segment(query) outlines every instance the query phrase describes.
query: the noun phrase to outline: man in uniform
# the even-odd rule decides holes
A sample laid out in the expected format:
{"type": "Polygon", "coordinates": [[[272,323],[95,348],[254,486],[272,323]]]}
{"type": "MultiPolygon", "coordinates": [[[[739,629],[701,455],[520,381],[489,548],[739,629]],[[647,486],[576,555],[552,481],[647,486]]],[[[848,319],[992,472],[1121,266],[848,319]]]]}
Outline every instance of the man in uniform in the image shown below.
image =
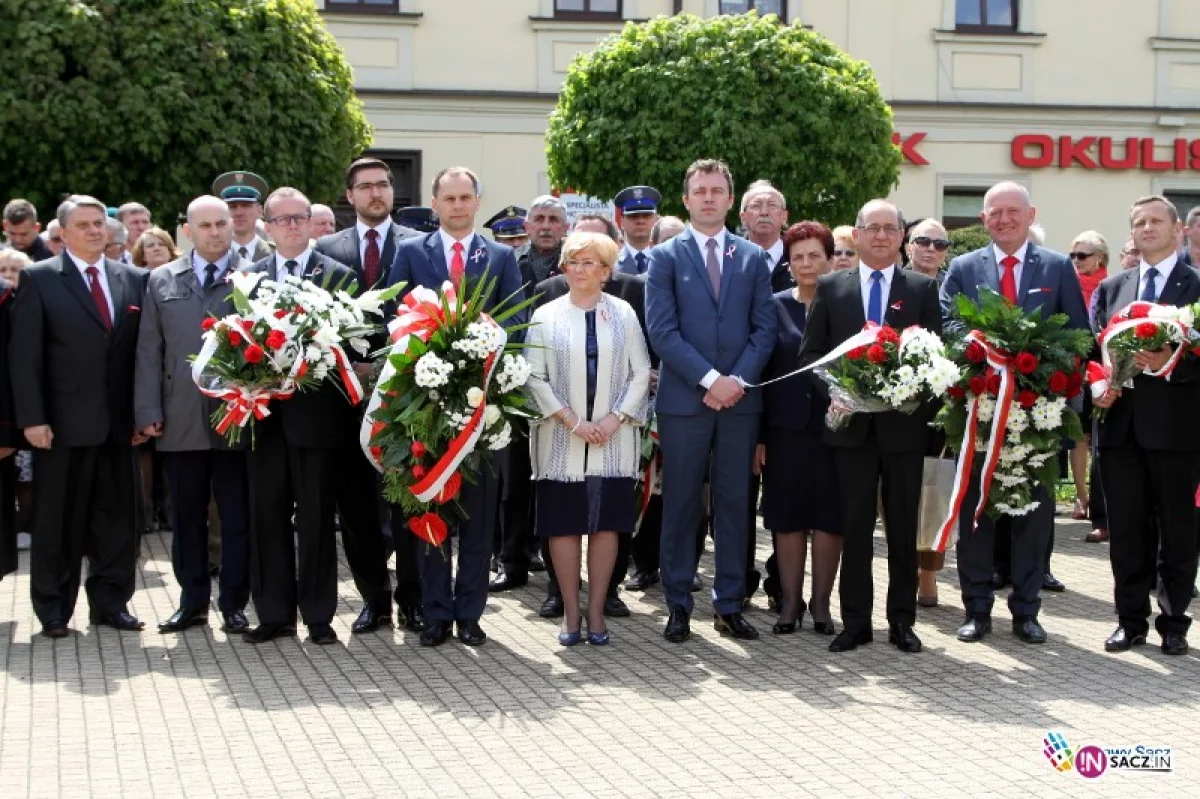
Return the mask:
{"type": "Polygon", "coordinates": [[[257,262],[269,256],[272,251],[271,245],[258,235],[257,226],[263,215],[262,199],[267,192],[267,182],[255,173],[244,171],[233,171],[222,174],[215,179],[212,187],[213,193],[229,205],[233,222],[232,250],[245,260],[257,262]]]}
{"type": "Polygon", "coordinates": [[[649,186],[632,186],[624,189],[615,196],[613,201],[618,211],[620,227],[625,239],[618,258],[616,270],[628,274],[645,274],[649,264],[649,250],[653,247],[651,233],[659,217],[657,211],[662,198],[660,192],[649,186]]]}
{"type": "Polygon", "coordinates": [[[526,210],[518,206],[510,205],[498,212],[484,223],[484,227],[492,231],[493,238],[498,242],[516,249],[521,247],[528,242],[529,236],[525,228],[526,210]]]}

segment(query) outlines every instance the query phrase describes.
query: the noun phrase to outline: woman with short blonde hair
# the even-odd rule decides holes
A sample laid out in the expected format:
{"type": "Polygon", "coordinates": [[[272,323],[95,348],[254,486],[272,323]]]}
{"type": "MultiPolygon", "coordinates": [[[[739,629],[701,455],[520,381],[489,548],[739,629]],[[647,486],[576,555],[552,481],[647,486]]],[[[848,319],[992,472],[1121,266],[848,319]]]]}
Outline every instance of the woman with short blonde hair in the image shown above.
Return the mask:
{"type": "Polygon", "coordinates": [[[160,227],[154,226],[145,231],[134,244],[131,252],[134,265],[147,269],[153,269],[181,257],[182,254],[170,234],[160,227]]]}

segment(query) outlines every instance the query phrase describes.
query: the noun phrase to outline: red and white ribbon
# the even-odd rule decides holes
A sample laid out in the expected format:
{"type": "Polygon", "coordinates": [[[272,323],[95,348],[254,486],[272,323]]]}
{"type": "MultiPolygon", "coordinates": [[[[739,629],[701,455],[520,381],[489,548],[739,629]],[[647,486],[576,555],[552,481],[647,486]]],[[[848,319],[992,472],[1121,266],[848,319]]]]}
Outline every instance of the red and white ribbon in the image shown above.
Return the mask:
{"type": "MultiPolygon", "coordinates": [[[[992,480],[998,466],[1016,386],[1010,355],[989,342],[981,331],[973,330],[965,337],[966,344],[977,343],[985,350],[987,364],[1000,376],[1000,384],[980,477],[979,498],[972,521],[977,522],[986,506],[992,480]]],[[[976,394],[970,402],[948,513],[933,542],[932,551],[944,552],[960,517],[973,467],[978,429],[980,396],[976,394]]]]}
{"type": "Polygon", "coordinates": [[[807,366],[757,384],[742,382],[743,388],[760,388],[765,386],[832,363],[846,355],[851,351],[860,347],[867,347],[875,343],[879,333],[880,327],[872,322],[868,322],[861,331],[848,338],[837,347],[817,361],[807,366]]]}
{"type": "MultiPolygon", "coordinates": [[[[1189,337],[1189,327],[1180,320],[1167,317],[1153,317],[1148,315],[1150,308],[1155,307],[1155,303],[1140,300],[1132,303],[1114,317],[1098,337],[1102,361],[1097,369],[1095,363],[1089,363],[1087,369],[1088,381],[1093,398],[1099,398],[1110,389],[1113,375],[1113,360],[1110,350],[1109,343],[1112,338],[1143,323],[1148,323],[1172,328],[1178,335],[1179,341],[1187,342],[1189,337]],[[1135,317],[1133,314],[1144,310],[1147,314],[1135,317]]],[[[1177,347],[1162,368],[1156,371],[1144,371],[1149,376],[1166,378],[1173,372],[1185,352],[1186,347],[1181,345],[1177,347]]]]}
{"type": "MultiPolygon", "coordinates": [[[[194,383],[204,396],[225,401],[224,414],[215,426],[215,432],[223,435],[234,425],[244,428],[252,418],[260,420],[271,414],[267,406],[272,399],[289,399],[295,392],[295,379],[305,361],[297,356],[290,371],[279,386],[274,388],[251,388],[242,384],[224,385],[214,388],[207,388],[203,381],[203,371],[220,346],[215,329],[204,335],[202,348],[193,362],[191,371],[194,383]]],[[[256,343],[240,325],[235,325],[236,331],[252,344],[256,343]]],[[[272,358],[271,353],[264,351],[265,357],[272,358]]]]}

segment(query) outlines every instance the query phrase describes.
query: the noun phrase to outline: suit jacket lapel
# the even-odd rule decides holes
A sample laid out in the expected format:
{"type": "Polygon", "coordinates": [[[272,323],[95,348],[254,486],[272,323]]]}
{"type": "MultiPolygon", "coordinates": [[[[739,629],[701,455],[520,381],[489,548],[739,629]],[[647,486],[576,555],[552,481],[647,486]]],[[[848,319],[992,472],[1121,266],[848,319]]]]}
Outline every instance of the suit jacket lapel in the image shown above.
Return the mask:
{"type": "Polygon", "coordinates": [[[80,273],[73,260],[64,252],[60,257],[60,269],[66,288],[84,307],[96,323],[102,327],[105,327],[104,323],[88,286],[84,278],[80,273]]]}
{"type": "Polygon", "coordinates": [[[847,313],[847,318],[856,320],[857,324],[854,328],[854,332],[861,330],[866,323],[866,314],[862,294],[861,279],[861,270],[866,267],[858,266],[845,271],[843,293],[845,294],[847,307],[843,313],[847,313]]]}
{"type": "Polygon", "coordinates": [[[1000,294],[999,275],[999,264],[995,263],[994,258],[994,254],[991,244],[983,250],[980,257],[982,266],[979,285],[987,287],[1000,294]]]}
{"type": "Polygon", "coordinates": [[[113,328],[120,324],[130,305],[129,301],[131,294],[128,290],[125,270],[120,263],[106,258],[105,263],[106,275],[108,280],[113,309],[113,328]]]}
{"type": "Polygon", "coordinates": [[[898,265],[894,271],[887,302],[883,315],[884,324],[898,328],[904,326],[894,321],[904,313],[904,306],[910,294],[906,274],[898,265]]]}
{"type": "Polygon", "coordinates": [[[1042,274],[1044,270],[1039,252],[1031,243],[1027,249],[1026,257],[1022,272],[1020,284],[1018,288],[1018,304],[1024,307],[1030,287],[1040,284],[1042,274]]]}
{"type": "Polygon", "coordinates": [[[1176,305],[1185,292],[1185,288],[1190,282],[1198,278],[1190,268],[1177,263],[1171,273],[1168,281],[1160,293],[1158,303],[1170,305],[1176,305]]]}
{"type": "MultiPolygon", "coordinates": [[[[170,265],[170,269],[176,282],[185,287],[192,293],[203,297],[203,291],[192,266],[192,255],[185,255],[170,265]]],[[[230,254],[231,263],[238,256],[230,254]]]]}
{"type": "Polygon", "coordinates": [[[490,255],[485,242],[479,234],[475,233],[471,237],[468,249],[464,255],[465,261],[465,276],[473,280],[478,280],[486,272],[490,259],[490,255]]]}
{"type": "Polygon", "coordinates": [[[745,260],[748,256],[738,244],[727,234],[725,251],[722,257],[722,269],[721,280],[720,303],[724,302],[729,293],[733,274],[745,260]]]}
{"type": "Polygon", "coordinates": [[[685,258],[691,261],[693,267],[701,279],[702,284],[715,304],[717,300],[702,256],[698,248],[698,245],[689,228],[675,238],[681,239],[677,248],[683,251],[685,258]]]}
{"type": "Polygon", "coordinates": [[[380,261],[381,279],[386,280],[392,263],[394,259],[397,240],[400,233],[399,227],[396,223],[390,222],[388,230],[388,234],[381,243],[382,247],[380,261]]]}
{"type": "Polygon", "coordinates": [[[342,258],[342,263],[348,265],[357,273],[361,275],[363,266],[360,256],[361,242],[358,235],[357,225],[348,229],[348,235],[343,237],[342,258]]]}
{"type": "Polygon", "coordinates": [[[1116,293],[1114,307],[1109,308],[1109,318],[1106,322],[1137,299],[1137,291],[1139,279],[1139,268],[1133,268],[1122,274],[1122,280],[1119,285],[1116,293]]]}
{"type": "Polygon", "coordinates": [[[434,231],[426,236],[424,246],[428,257],[439,280],[439,284],[444,281],[449,279],[448,267],[443,250],[441,237],[439,231],[434,231]]]}

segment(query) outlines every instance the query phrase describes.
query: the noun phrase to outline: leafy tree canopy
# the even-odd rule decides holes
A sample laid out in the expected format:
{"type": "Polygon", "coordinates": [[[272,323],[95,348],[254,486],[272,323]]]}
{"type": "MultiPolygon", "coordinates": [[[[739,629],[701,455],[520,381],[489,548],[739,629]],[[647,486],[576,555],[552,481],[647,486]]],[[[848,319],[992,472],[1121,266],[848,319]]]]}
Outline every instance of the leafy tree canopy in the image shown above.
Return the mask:
{"type": "Polygon", "coordinates": [[[820,34],[753,13],[704,19],[684,14],[629,25],[574,61],[550,119],[547,135],[548,176],[554,185],[608,198],[627,185],[650,184],[664,193],[664,213],[681,213],[682,178],[690,162],[701,157],[722,158],[730,165],[739,191],[754,179],[767,178],[787,196],[790,220],[814,218],[832,225],[851,222],[863,202],[887,194],[897,180],[900,153],[892,143],[892,114],[867,63],[851,59],[820,34]]]}
{"type": "Polygon", "coordinates": [[[991,236],[981,223],[950,231],[948,235],[951,243],[947,258],[948,261],[960,255],[980,249],[991,243],[991,236]]]}
{"type": "Polygon", "coordinates": [[[309,0],[5,0],[0,7],[0,135],[7,153],[0,161],[0,196],[30,198],[44,220],[67,193],[90,193],[113,205],[135,199],[149,206],[159,221],[169,224],[194,196],[209,192],[214,176],[240,168],[261,174],[271,186],[294,185],[318,201],[340,195],[344,167],[371,142],[371,133],[354,92],[350,66],[309,0]]]}

